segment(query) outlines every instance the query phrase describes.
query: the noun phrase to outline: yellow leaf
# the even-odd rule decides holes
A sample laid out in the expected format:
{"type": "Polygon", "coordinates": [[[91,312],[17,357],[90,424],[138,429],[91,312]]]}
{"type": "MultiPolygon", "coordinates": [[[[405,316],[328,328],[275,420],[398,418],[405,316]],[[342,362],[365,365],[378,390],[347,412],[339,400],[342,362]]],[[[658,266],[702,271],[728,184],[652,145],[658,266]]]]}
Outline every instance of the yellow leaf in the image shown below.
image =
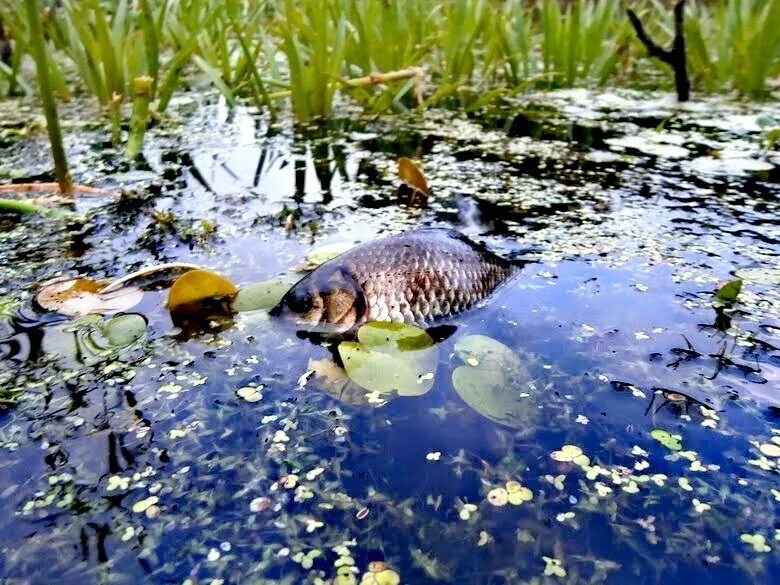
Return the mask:
{"type": "Polygon", "coordinates": [[[216,273],[206,270],[199,269],[186,272],[175,281],[169,292],[167,306],[172,311],[210,298],[231,297],[237,293],[237,288],[233,283],[216,273]]]}
{"type": "Polygon", "coordinates": [[[401,157],[398,161],[398,171],[400,179],[411,188],[424,194],[429,196],[429,190],[426,179],[418,166],[411,160],[405,157],[401,157]]]}

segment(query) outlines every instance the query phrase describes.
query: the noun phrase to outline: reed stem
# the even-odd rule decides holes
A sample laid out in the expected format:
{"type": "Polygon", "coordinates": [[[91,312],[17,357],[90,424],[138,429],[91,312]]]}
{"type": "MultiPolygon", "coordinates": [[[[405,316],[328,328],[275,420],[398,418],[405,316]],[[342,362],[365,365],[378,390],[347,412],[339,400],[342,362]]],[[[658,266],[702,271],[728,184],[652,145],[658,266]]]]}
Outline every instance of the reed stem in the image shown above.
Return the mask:
{"type": "Polygon", "coordinates": [[[57,180],[61,192],[65,194],[72,194],[72,180],[68,168],[57,111],[51,79],[42,24],[37,0],[24,0],[28,24],[30,31],[30,49],[36,65],[40,95],[45,115],[57,180]]]}
{"type": "Polygon", "coordinates": [[[141,151],[149,117],[150,103],[152,99],[154,79],[148,76],[142,76],[134,79],[133,84],[134,93],[133,98],[133,107],[130,132],[126,150],[126,155],[128,159],[133,160],[137,158],[141,151]]]}

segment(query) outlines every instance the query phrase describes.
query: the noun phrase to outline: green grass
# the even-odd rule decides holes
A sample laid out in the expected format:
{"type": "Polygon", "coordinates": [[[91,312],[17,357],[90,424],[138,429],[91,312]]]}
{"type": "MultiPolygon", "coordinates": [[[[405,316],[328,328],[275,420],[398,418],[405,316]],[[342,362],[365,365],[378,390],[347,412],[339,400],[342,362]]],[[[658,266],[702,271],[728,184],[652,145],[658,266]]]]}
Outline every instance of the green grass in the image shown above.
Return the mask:
{"type": "Polygon", "coordinates": [[[780,0],[731,0],[727,2],[693,2],[689,8],[689,17],[686,21],[686,33],[688,41],[688,55],[694,79],[702,89],[709,91],[732,89],[740,93],[756,97],[764,97],[768,94],[767,81],[780,75],[780,0]]]}
{"type": "Polygon", "coordinates": [[[570,87],[580,82],[604,85],[615,72],[621,50],[628,42],[630,34],[620,0],[594,0],[590,2],[573,2],[564,4],[557,0],[542,0],[539,17],[539,30],[541,38],[541,49],[544,72],[550,85],[554,87],[570,87]]]}
{"type": "MultiPolygon", "coordinates": [[[[426,104],[473,109],[528,88],[603,86],[617,83],[658,81],[644,72],[655,67],[633,35],[624,11],[628,4],[638,11],[652,34],[662,42],[672,34],[669,3],[657,0],[391,0],[60,0],[52,10],[43,10],[45,0],[38,0],[44,16],[47,51],[61,67],[49,62],[51,88],[61,98],[73,91],[91,94],[103,108],[113,139],[119,143],[128,124],[134,133],[147,126],[149,117],[163,114],[175,92],[207,82],[219,90],[229,105],[243,100],[273,114],[288,100],[295,119],[303,123],[330,116],[337,96],[345,95],[373,111],[404,110],[415,107],[417,79],[389,76],[376,83],[351,83],[351,79],[421,67],[426,68],[426,104]],[[136,79],[151,77],[149,108],[133,107],[136,79]]],[[[766,97],[772,80],[780,76],[780,0],[689,0],[686,14],[689,66],[694,92],[736,91],[751,96],[766,97]]],[[[33,53],[30,31],[18,0],[0,0],[0,15],[14,46],[12,63],[0,68],[6,91],[31,91],[24,73],[25,56],[33,53]]]]}
{"type": "Polygon", "coordinates": [[[328,117],[338,85],[342,78],[347,41],[347,20],[340,16],[346,0],[324,3],[319,0],[283,0],[280,17],[276,20],[281,41],[280,47],[287,59],[292,106],[296,121],[305,122],[317,117],[328,117]]]}
{"type": "Polygon", "coordinates": [[[30,45],[36,66],[39,91],[47,126],[58,185],[62,194],[71,194],[72,188],[72,182],[65,153],[62,136],[48,61],[49,57],[47,48],[44,38],[43,26],[38,8],[37,0],[24,0],[25,15],[30,37],[30,45]]]}

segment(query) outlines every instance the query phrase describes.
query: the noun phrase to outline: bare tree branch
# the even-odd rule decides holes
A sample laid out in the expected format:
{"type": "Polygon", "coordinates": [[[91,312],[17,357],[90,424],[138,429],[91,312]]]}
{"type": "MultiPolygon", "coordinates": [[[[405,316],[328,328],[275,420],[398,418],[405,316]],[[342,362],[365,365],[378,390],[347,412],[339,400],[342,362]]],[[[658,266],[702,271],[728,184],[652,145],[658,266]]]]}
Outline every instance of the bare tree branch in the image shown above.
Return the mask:
{"type": "Polygon", "coordinates": [[[669,65],[673,68],[675,75],[675,81],[678,99],[680,102],[688,101],[690,96],[690,84],[687,74],[687,66],[684,33],[684,10],[685,0],[679,0],[674,7],[674,22],[675,34],[671,49],[665,49],[661,47],[647,34],[641,21],[637,15],[632,9],[628,9],[627,13],[638,38],[647,49],[649,56],[656,58],[669,65]]]}

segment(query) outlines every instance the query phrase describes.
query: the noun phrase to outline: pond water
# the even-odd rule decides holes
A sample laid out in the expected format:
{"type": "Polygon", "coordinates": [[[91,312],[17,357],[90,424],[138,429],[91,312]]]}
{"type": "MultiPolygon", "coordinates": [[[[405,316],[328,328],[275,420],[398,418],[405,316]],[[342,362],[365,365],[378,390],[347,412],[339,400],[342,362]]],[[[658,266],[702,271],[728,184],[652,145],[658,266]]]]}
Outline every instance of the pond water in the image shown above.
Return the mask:
{"type": "MultiPolygon", "coordinates": [[[[435,110],[408,117],[357,118],[303,134],[270,129],[262,115],[192,98],[179,100],[172,124],[149,135],[146,170],[128,172],[91,123],[70,124],[67,130],[78,181],[127,188],[120,202],[80,199],[77,208],[88,219],[0,218],[0,387],[23,390],[17,405],[0,412],[0,574],[8,582],[351,583],[382,560],[406,583],[686,583],[769,583],[780,568],[780,153],[765,150],[763,123],[780,117],[777,105],[705,100],[680,108],[660,94],[567,92],[543,93],[486,113],[459,115],[435,110]],[[144,336],[122,348],[100,336],[100,321],[74,320],[44,311],[33,303],[38,283],[63,274],[113,278],[154,263],[184,261],[210,267],[240,285],[279,277],[294,282],[301,259],[325,245],[360,243],[421,225],[451,226],[504,256],[525,261],[521,273],[481,306],[450,321],[456,331],[438,344],[432,389],[420,396],[379,395],[344,384],[332,362],[338,341],[313,343],[262,311],[239,313],[230,320],[178,328],[164,307],[165,291],[149,291],[133,310],[149,322],[144,336]],[[472,336],[488,336],[523,365],[500,392],[453,387],[454,371],[480,365],[461,350],[472,336]],[[394,175],[399,156],[419,159],[433,191],[428,201],[412,203],[394,175]],[[737,277],[745,283],[735,303],[715,300],[718,286],[737,277]]],[[[0,179],[46,176],[44,136],[26,131],[31,115],[15,105],[16,117],[1,124],[0,179]]],[[[364,582],[388,583],[375,571],[364,582]]]]}

